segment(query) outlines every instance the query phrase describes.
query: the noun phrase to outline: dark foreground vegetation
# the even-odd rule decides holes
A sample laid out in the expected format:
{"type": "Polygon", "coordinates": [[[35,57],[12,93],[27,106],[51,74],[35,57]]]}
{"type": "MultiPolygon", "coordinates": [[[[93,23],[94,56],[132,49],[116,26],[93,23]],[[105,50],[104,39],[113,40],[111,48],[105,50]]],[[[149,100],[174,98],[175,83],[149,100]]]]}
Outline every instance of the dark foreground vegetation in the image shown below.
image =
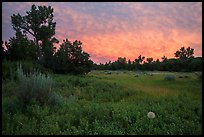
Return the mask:
{"type": "Polygon", "coordinates": [[[18,68],[18,79],[15,81],[8,80],[2,82],[2,134],[44,134],[69,135],[78,134],[76,135],[99,134],[105,135],[112,134],[132,134],[141,135],[152,134],[157,135],[161,134],[168,135],[195,135],[202,134],[202,81],[197,73],[153,72],[110,71],[93,71],[86,76],[51,74],[47,76],[43,74],[37,73],[27,76],[18,68]],[[147,112],[155,112],[155,119],[148,118],[147,112]]]}

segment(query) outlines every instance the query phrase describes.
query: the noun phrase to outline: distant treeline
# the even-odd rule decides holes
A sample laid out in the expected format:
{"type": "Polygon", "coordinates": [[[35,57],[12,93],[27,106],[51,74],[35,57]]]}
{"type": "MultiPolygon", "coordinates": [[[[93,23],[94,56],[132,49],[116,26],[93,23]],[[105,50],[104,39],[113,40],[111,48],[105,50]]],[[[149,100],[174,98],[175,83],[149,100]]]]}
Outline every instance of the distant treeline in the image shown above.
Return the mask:
{"type": "Polygon", "coordinates": [[[116,61],[112,62],[110,61],[103,64],[100,63],[99,65],[95,64],[94,65],[94,69],[105,70],[146,70],[151,71],[155,70],[162,71],[177,71],[177,72],[181,71],[185,72],[194,71],[202,71],[202,57],[196,57],[196,59],[193,55],[194,53],[194,49],[190,47],[184,48],[186,47],[181,47],[181,48],[174,53],[174,54],[176,58],[172,58],[168,59],[167,58],[166,56],[161,57],[162,61],[160,62],[158,58],[156,61],[153,61],[153,58],[151,57],[146,58],[146,61],[144,56],[140,55],[135,60],[131,62],[129,59],[128,62],[124,56],[124,58],[120,57],[116,61]]]}
{"type": "Polygon", "coordinates": [[[135,61],[126,60],[126,58],[123,58],[119,57],[118,60],[117,60],[113,62],[110,61],[103,64],[100,63],[99,65],[95,64],[93,65],[93,69],[96,70],[133,70],[131,71],[138,70],[143,70],[152,71],[156,70],[161,71],[172,71],[183,72],[198,71],[202,71],[202,57],[192,57],[186,60],[180,59],[181,58],[176,59],[174,58],[166,59],[162,61],[159,61],[158,59],[155,61],[140,63],[137,60],[135,61]]]}

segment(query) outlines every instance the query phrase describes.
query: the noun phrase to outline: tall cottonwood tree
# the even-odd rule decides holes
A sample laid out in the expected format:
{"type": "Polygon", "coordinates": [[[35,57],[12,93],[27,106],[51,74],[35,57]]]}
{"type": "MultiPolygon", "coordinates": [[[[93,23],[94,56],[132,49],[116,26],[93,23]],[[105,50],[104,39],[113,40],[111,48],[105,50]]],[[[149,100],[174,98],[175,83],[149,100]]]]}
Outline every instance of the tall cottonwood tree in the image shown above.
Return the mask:
{"type": "Polygon", "coordinates": [[[51,6],[38,6],[32,5],[31,10],[26,12],[26,16],[22,16],[18,13],[17,15],[13,14],[11,17],[13,29],[24,34],[30,34],[35,39],[33,39],[37,47],[37,56],[40,61],[41,57],[44,61],[51,58],[51,55],[53,55],[53,47],[54,49],[53,43],[58,43],[59,41],[54,37],[55,33],[56,22],[53,22],[53,16],[54,18],[53,11],[54,11],[52,7],[51,9],[51,6]]]}

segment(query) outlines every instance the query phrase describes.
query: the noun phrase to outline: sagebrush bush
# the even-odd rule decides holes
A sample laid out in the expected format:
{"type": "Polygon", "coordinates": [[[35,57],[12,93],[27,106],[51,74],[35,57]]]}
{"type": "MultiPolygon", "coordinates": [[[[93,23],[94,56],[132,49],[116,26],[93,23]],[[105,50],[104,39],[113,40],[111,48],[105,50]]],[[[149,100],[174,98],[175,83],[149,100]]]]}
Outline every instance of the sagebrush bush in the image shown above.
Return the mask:
{"type": "Polygon", "coordinates": [[[20,100],[25,103],[30,103],[32,99],[34,99],[41,104],[47,104],[49,99],[51,96],[51,92],[53,83],[52,79],[44,74],[38,72],[34,72],[26,75],[24,73],[21,64],[19,67],[18,65],[17,72],[19,80],[19,91],[17,95],[20,100]]]}
{"type": "Polygon", "coordinates": [[[177,78],[173,75],[166,75],[164,78],[164,80],[173,81],[177,78]]]}
{"type": "Polygon", "coordinates": [[[202,80],[202,72],[196,72],[195,74],[199,80],[202,80]]]}
{"type": "Polygon", "coordinates": [[[53,91],[50,95],[50,96],[48,101],[49,105],[53,105],[62,106],[64,100],[62,96],[54,92],[53,91]]]}
{"type": "Polygon", "coordinates": [[[31,62],[32,61],[11,61],[3,60],[2,65],[2,79],[5,80],[16,80],[18,79],[17,68],[18,64],[21,64],[22,68],[24,72],[24,73],[28,74],[29,73],[35,73],[37,69],[39,72],[46,73],[52,73],[52,71],[48,69],[45,68],[39,64],[31,62]]]}

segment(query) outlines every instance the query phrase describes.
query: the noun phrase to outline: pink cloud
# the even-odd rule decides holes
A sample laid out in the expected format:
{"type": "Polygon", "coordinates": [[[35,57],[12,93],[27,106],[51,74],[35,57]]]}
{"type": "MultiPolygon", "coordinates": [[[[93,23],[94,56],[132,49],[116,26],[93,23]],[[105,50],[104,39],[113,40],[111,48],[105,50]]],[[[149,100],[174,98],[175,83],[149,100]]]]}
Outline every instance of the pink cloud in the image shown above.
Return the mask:
{"type": "MultiPolygon", "coordinates": [[[[110,60],[114,61],[119,57],[124,57],[133,60],[141,54],[146,57],[152,57],[155,59],[160,58],[164,55],[169,58],[174,57],[174,53],[182,46],[190,46],[195,49],[195,56],[202,56],[202,10],[201,3],[194,3],[190,2],[184,3],[142,3],[137,2],[133,3],[124,2],[120,3],[68,3],[43,3],[34,3],[38,5],[51,5],[54,9],[54,19],[57,23],[56,28],[56,36],[62,44],[62,40],[68,37],[70,41],[81,40],[83,44],[83,49],[91,55],[91,59],[97,62],[105,62],[110,60]]],[[[8,9],[15,9],[11,7],[17,7],[13,13],[29,10],[33,3],[8,3],[10,4],[5,3],[8,9]]],[[[7,12],[2,13],[4,19],[8,22],[7,12]]],[[[3,11],[6,11],[3,5],[3,11]]]]}

